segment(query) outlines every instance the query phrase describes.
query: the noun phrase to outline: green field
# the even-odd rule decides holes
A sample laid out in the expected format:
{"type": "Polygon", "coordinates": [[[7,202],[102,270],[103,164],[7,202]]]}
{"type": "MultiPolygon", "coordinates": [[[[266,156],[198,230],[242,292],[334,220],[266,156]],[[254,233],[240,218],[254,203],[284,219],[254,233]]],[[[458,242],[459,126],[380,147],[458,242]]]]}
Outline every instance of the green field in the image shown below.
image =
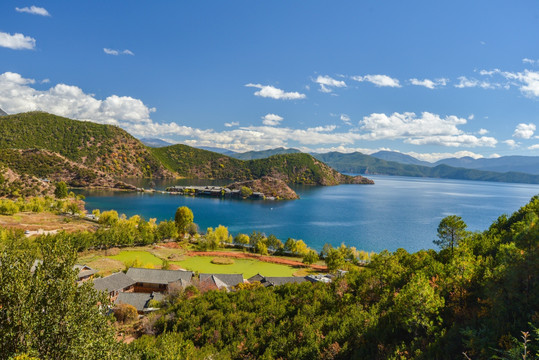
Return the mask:
{"type": "Polygon", "coordinates": [[[201,273],[239,273],[243,274],[244,278],[248,278],[259,273],[265,276],[270,276],[274,277],[283,276],[291,276],[300,269],[284,265],[269,263],[256,260],[240,259],[233,259],[235,264],[225,265],[212,264],[211,261],[214,257],[210,256],[196,256],[192,257],[188,257],[187,260],[170,262],[183,268],[201,273]]]}
{"type": "Polygon", "coordinates": [[[121,251],[118,255],[108,256],[108,258],[121,261],[125,264],[126,263],[134,262],[137,258],[141,262],[142,266],[151,265],[155,267],[160,267],[162,264],[162,260],[158,257],[147,251],[130,250],[121,251]]]}

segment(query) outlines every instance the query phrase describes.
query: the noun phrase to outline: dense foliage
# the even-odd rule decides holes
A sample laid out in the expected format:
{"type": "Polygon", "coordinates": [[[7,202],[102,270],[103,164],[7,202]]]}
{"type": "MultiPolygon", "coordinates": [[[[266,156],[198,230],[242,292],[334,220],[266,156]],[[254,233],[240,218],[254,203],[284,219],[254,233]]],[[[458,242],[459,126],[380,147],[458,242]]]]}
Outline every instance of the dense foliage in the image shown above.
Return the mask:
{"type": "MultiPolygon", "coordinates": [[[[456,359],[461,358],[484,359],[497,355],[507,359],[522,358],[523,347],[521,331],[530,331],[526,341],[528,359],[538,355],[539,343],[535,329],[539,324],[539,247],[539,197],[534,197],[531,202],[510,217],[502,216],[484,233],[460,232],[462,224],[456,224],[460,235],[452,248],[446,245],[440,252],[432,250],[410,254],[401,248],[392,254],[386,251],[372,256],[371,262],[360,271],[353,271],[330,284],[291,284],[273,288],[252,288],[231,293],[212,291],[200,296],[187,291],[157,318],[153,330],[161,335],[151,341],[146,337],[136,341],[132,348],[137,350],[139,355],[158,350],[167,351],[181,343],[183,349],[198,348],[201,353],[213,353],[225,358],[253,358],[342,359],[357,358],[380,359],[456,359]],[[179,339],[176,345],[172,338],[179,339]]],[[[340,250],[327,247],[324,251],[328,254],[340,250]]],[[[447,234],[440,229],[439,235],[447,234]]]]}
{"type": "Polygon", "coordinates": [[[7,359],[16,355],[24,354],[21,358],[32,356],[43,359],[117,359],[121,349],[115,339],[115,331],[111,324],[111,318],[106,315],[108,301],[104,294],[98,294],[93,288],[90,281],[81,285],[76,284],[77,271],[72,269],[78,255],[67,244],[64,237],[59,236],[41,239],[38,250],[43,263],[35,265],[36,253],[24,249],[26,243],[21,240],[22,234],[3,231],[4,242],[7,246],[0,252],[0,359],[7,359]]]}
{"type": "Polygon", "coordinates": [[[433,167],[418,165],[400,163],[392,161],[388,161],[363,154],[358,152],[349,154],[345,154],[337,152],[330,152],[322,154],[314,154],[315,157],[337,170],[345,173],[368,174],[393,175],[403,176],[440,178],[487,181],[504,182],[539,183],[539,175],[534,175],[516,172],[509,172],[503,173],[454,167],[443,164],[433,167]]]}

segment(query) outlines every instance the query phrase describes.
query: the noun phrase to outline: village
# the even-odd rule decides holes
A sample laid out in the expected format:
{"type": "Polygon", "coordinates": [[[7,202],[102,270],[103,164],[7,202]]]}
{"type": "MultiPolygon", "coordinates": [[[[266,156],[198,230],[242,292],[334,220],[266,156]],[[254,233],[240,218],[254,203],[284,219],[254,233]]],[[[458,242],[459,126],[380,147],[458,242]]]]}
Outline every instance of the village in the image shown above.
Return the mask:
{"type": "Polygon", "coordinates": [[[98,271],[83,265],[76,265],[79,270],[78,278],[80,282],[93,281],[94,288],[107,294],[112,303],[116,305],[125,304],[133,306],[137,311],[141,315],[157,310],[159,304],[169,293],[178,292],[185,289],[189,286],[194,286],[201,294],[213,290],[219,290],[229,292],[250,284],[259,285],[265,287],[270,287],[293,283],[296,284],[306,282],[314,283],[318,282],[330,283],[336,275],[324,274],[313,274],[305,276],[275,277],[268,277],[258,274],[246,279],[240,274],[225,274],[197,273],[185,270],[168,270],[130,267],[125,273],[120,271],[102,278],[92,278],[98,271]]]}

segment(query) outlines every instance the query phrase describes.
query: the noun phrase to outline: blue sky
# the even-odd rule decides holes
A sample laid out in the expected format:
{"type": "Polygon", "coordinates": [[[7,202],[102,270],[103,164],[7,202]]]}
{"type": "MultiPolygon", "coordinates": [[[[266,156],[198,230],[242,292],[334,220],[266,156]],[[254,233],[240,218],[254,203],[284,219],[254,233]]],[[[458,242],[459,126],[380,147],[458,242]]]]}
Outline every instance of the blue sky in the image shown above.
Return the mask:
{"type": "Polygon", "coordinates": [[[385,148],[411,154],[427,161],[454,156],[539,155],[539,42],[539,4],[535,1],[435,1],[154,1],[106,1],[5,1],[0,4],[0,107],[9,113],[42,110],[77,119],[119,125],[138,137],[152,137],[199,146],[215,146],[240,151],[265,149],[279,146],[300,148],[305,151],[360,151],[369,153],[385,148]]]}

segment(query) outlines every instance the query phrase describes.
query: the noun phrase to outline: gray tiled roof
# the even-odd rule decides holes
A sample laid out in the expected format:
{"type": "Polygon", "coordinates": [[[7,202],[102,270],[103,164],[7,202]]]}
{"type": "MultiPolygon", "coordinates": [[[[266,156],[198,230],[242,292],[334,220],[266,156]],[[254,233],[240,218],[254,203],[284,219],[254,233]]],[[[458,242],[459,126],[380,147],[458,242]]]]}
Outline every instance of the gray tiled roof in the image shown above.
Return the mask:
{"type": "Polygon", "coordinates": [[[260,274],[257,274],[253,276],[248,279],[249,282],[252,283],[258,281],[258,282],[262,282],[264,278],[265,277],[260,274]]]}
{"type": "Polygon", "coordinates": [[[115,291],[119,291],[128,287],[135,284],[135,281],[128,276],[122,272],[119,272],[103,278],[98,278],[93,280],[94,287],[96,290],[105,291],[108,293],[115,291]]]}
{"type": "Polygon", "coordinates": [[[115,301],[115,304],[128,304],[134,306],[137,310],[141,312],[147,307],[147,303],[151,300],[153,294],[147,293],[135,293],[123,292],[118,295],[118,297],[115,301]]]}
{"type": "Polygon", "coordinates": [[[127,276],[131,278],[136,282],[156,284],[161,284],[168,285],[169,283],[179,281],[179,280],[190,281],[194,273],[190,271],[176,270],[164,270],[156,269],[134,268],[130,268],[127,272],[127,276]]]}
{"type": "Polygon", "coordinates": [[[235,286],[239,284],[239,283],[243,283],[243,274],[199,274],[200,282],[204,281],[208,278],[212,276],[216,277],[218,279],[228,286],[235,286]]]}
{"type": "Polygon", "coordinates": [[[96,274],[99,271],[94,269],[93,269],[88,266],[84,265],[75,264],[73,268],[79,271],[78,276],[79,279],[96,274]]]}
{"type": "Polygon", "coordinates": [[[155,292],[150,294],[151,293],[133,293],[123,292],[118,295],[118,297],[115,301],[115,304],[128,304],[134,306],[137,310],[141,312],[148,308],[148,303],[152,300],[161,301],[164,299],[164,295],[155,292]]]}
{"type": "Polygon", "coordinates": [[[274,286],[277,286],[289,283],[301,283],[306,281],[308,280],[304,277],[265,277],[263,281],[263,282],[268,283],[274,286]]]}

